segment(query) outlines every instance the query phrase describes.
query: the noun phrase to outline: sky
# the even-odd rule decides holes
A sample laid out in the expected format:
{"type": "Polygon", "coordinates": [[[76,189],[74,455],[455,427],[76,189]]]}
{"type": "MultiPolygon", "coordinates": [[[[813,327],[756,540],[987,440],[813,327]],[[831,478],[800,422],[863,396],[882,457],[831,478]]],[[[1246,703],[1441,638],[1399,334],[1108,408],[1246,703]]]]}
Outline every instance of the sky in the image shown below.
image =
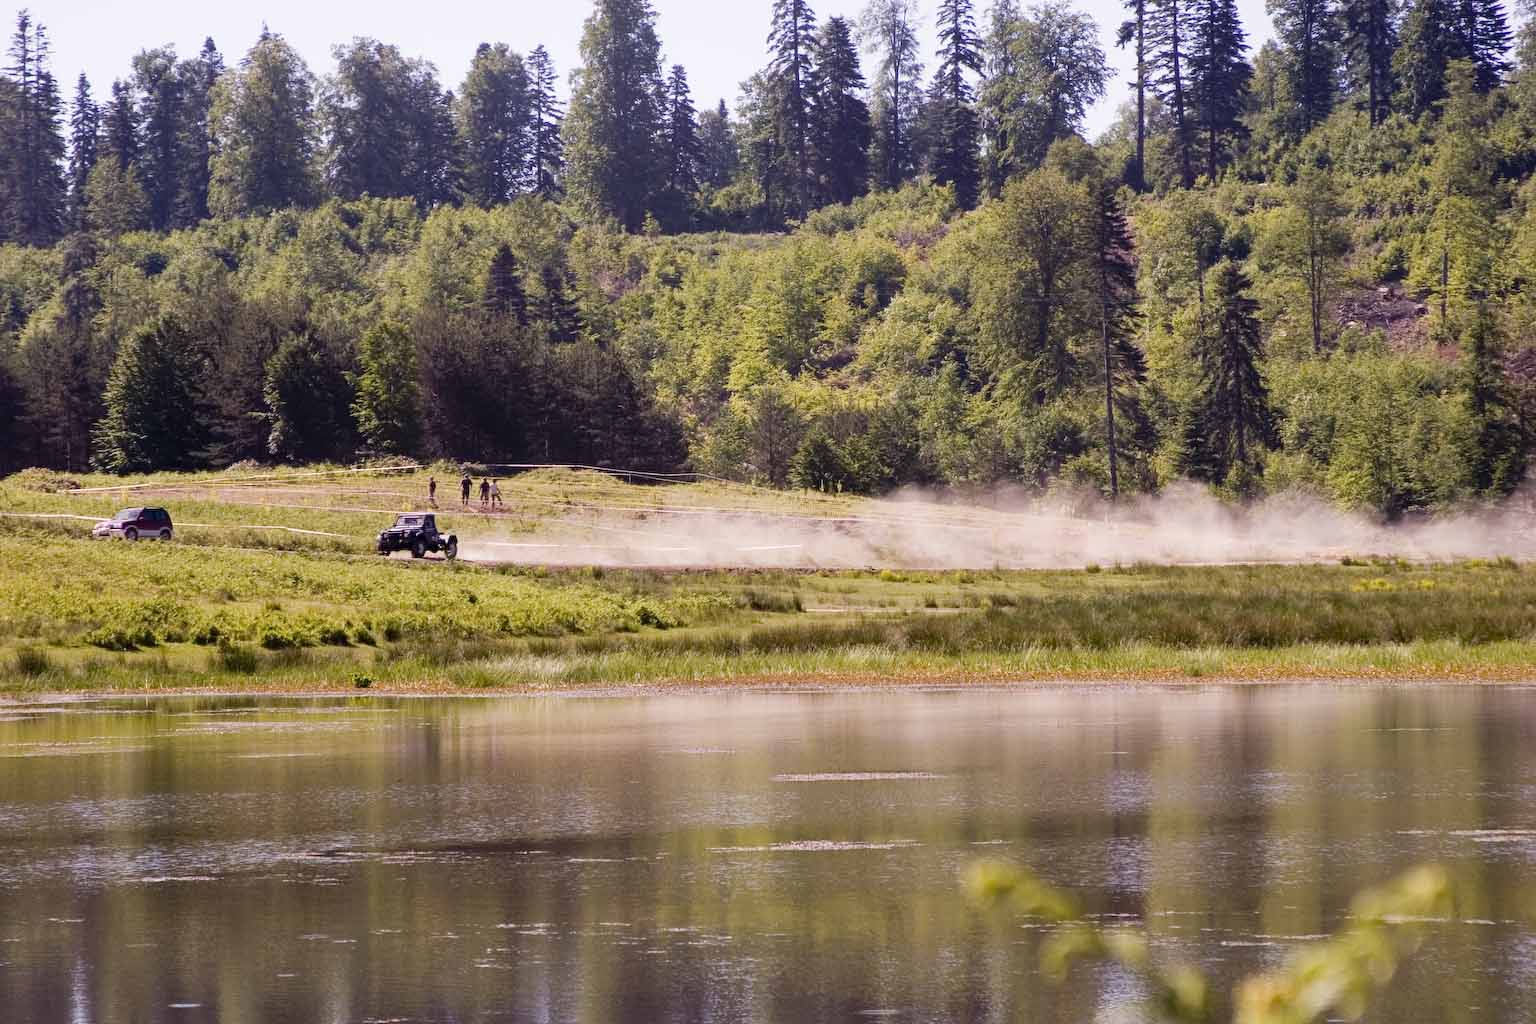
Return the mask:
{"type": "MultiPolygon", "coordinates": [[[[592,8],[588,0],[460,0],[444,10],[417,0],[258,0],[252,4],[238,0],[158,0],[149,4],[132,4],[119,0],[30,0],[33,17],[46,26],[52,43],[54,72],[66,96],[72,96],[77,75],[85,71],[99,100],[107,95],[112,79],[126,76],[134,53],[170,43],[181,55],[192,56],[210,35],[231,65],[254,43],[264,23],[294,44],[317,76],[332,70],[331,48],[358,35],[397,45],[408,56],[423,57],[435,64],[444,87],[458,88],[479,42],[504,42],[524,53],[543,43],[550,52],[563,80],[577,60],[582,24],[592,8]]],[[[734,106],[739,84],[763,65],[772,0],[654,0],[667,66],[680,62],[686,69],[700,110],[723,98],[734,106]]],[[[1124,16],[1118,0],[1079,0],[1077,6],[1098,21],[1106,53],[1118,72],[1105,100],[1092,111],[1087,128],[1091,138],[1108,126],[1128,93],[1129,53],[1114,47],[1114,31],[1124,16]]],[[[1262,0],[1238,0],[1254,48],[1273,32],[1262,0]]],[[[818,17],[856,16],[866,0],[811,0],[818,17]]],[[[924,50],[931,55],[935,40],[931,16],[938,0],[921,0],[924,50]]],[[[990,1],[977,0],[978,21],[990,1]]]]}

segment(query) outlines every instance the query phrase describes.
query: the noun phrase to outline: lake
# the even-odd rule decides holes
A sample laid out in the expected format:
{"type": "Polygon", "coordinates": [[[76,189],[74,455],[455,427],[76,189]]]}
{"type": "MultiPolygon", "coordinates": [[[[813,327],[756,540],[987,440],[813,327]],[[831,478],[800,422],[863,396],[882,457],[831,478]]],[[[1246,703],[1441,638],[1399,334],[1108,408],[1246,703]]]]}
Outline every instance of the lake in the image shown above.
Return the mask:
{"type": "Polygon", "coordinates": [[[1135,982],[1113,968],[1080,968],[1059,988],[1037,972],[1038,928],[977,913],[960,891],[959,874],[979,857],[1014,858],[1074,892],[1107,921],[1146,921],[1157,957],[1198,963],[1224,981],[1280,961],[1290,948],[1337,928],[1353,893],[1424,860],[1445,863],[1461,890],[1461,919],[1439,927],[1369,1019],[1388,1023],[1536,1019],[1536,690],[1525,688],[1312,686],[722,693],[445,700],[164,699],[0,707],[0,1018],[7,1022],[520,1021],[638,1022],[1089,1021],[1113,1016],[1136,996],[1135,982]]]}

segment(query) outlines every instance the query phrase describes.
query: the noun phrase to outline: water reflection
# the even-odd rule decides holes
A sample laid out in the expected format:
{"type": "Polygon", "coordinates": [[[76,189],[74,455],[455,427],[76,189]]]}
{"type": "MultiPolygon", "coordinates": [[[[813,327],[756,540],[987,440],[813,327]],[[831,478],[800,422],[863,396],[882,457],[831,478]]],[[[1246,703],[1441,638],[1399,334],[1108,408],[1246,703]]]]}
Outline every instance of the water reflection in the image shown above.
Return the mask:
{"type": "Polygon", "coordinates": [[[1089,1020],[1135,996],[1129,980],[1110,970],[1085,971],[1057,990],[1033,969],[1039,934],[1024,923],[978,919],[958,896],[956,875],[975,856],[1016,856],[1079,893],[1097,916],[1148,921],[1158,955],[1196,961],[1225,979],[1276,961],[1292,945],[1333,929],[1353,892],[1424,858],[1447,862],[1463,891],[1465,920],[1446,927],[1373,1017],[1381,1022],[1527,1020],[1536,1014],[1536,764],[1532,692],[1513,688],[1297,688],[717,695],[639,699],[300,702],[235,700],[113,702],[8,712],[0,721],[0,1008],[14,1022],[478,1020],[631,1021],[1089,1020]]]}

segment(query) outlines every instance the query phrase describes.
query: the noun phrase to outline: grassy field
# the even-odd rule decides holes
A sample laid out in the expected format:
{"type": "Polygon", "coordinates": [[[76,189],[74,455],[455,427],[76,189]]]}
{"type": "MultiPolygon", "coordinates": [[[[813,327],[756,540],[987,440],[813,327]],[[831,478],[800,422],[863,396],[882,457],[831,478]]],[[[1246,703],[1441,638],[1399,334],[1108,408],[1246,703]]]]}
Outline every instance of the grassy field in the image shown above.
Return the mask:
{"type": "MultiPolygon", "coordinates": [[[[425,475],[290,475],[284,480],[193,476],[151,482],[29,473],[0,483],[0,543],[0,693],[214,689],[438,691],[739,683],[885,684],[935,682],[1379,679],[1536,679],[1536,571],[1509,561],[1429,565],[1367,559],[1308,566],[1161,567],[1134,565],[1067,571],[726,570],[586,569],[382,559],[370,553],[371,538],[395,511],[421,507],[425,475]],[[91,542],[90,520],[131,504],[166,504],[181,526],[173,544],[91,542]],[[93,491],[126,483],[139,491],[93,491]]],[[[879,504],[710,484],[638,487],[594,474],[544,471],[506,482],[508,509],[496,517],[456,514],[455,530],[581,538],[590,508],[621,509],[635,522],[689,508],[749,510],[767,516],[838,518],[881,515],[879,504]]],[[[985,513],[956,507],[944,513],[960,522],[985,513]]],[[[439,470],[440,500],[455,482],[439,470]]]]}

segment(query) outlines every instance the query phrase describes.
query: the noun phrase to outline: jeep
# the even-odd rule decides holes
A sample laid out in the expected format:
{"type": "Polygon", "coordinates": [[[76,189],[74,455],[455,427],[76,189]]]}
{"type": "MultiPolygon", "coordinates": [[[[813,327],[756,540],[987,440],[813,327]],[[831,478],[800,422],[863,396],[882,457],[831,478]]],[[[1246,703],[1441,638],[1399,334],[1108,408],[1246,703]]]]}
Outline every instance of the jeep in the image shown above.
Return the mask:
{"type": "Polygon", "coordinates": [[[411,513],[398,516],[393,526],[379,534],[377,548],[379,554],[388,555],[400,550],[409,550],[413,558],[419,559],[430,553],[443,553],[448,560],[456,559],[458,551],[458,540],[456,536],[439,532],[434,514],[411,513]]]}

